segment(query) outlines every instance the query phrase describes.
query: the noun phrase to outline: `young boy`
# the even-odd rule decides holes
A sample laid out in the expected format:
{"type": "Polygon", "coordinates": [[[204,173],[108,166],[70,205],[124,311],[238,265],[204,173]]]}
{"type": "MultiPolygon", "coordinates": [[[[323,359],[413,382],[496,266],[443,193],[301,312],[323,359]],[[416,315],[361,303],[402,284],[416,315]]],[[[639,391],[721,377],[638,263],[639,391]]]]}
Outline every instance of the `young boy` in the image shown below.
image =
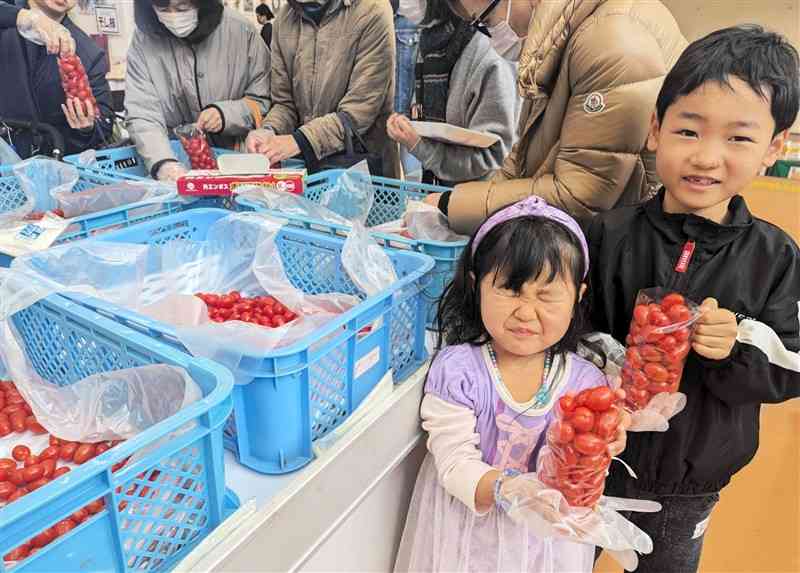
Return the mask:
{"type": "Polygon", "coordinates": [[[598,215],[589,230],[593,328],[625,340],[638,290],[661,285],[702,303],[702,312],[679,390],[687,395],[686,409],[672,419],[666,433],[630,433],[622,458],[636,470],[638,480],[630,478],[621,464],[612,464],[606,494],[658,500],[664,507],[660,513],[630,515],[630,519],[650,535],[655,545],[652,554],[642,556],[638,573],[683,573],[697,570],[705,531],[722,487],[753,458],[758,446],[759,415],[761,403],[776,403],[800,396],[800,250],[793,240],[778,228],[752,216],[740,194],[764,168],[774,163],[797,113],[800,88],[798,52],[781,37],[753,26],[722,29],[689,45],[664,80],[648,140],[649,149],[656,151],[656,169],[665,187],[647,203],[598,215]]]}

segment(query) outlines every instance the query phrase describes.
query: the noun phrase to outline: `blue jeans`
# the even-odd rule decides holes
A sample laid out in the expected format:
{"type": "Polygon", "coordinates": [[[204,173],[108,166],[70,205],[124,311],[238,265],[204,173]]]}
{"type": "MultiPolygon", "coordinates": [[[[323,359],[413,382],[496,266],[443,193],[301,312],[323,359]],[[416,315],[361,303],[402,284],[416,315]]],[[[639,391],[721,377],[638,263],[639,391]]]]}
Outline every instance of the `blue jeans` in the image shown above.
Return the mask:
{"type": "MultiPolygon", "coordinates": [[[[401,16],[395,16],[395,28],[397,59],[395,89],[395,112],[409,116],[415,88],[415,67],[419,37],[419,32],[415,23],[401,16]]],[[[421,178],[421,165],[419,161],[401,146],[401,160],[406,176],[419,172],[416,178],[421,178]]]]}

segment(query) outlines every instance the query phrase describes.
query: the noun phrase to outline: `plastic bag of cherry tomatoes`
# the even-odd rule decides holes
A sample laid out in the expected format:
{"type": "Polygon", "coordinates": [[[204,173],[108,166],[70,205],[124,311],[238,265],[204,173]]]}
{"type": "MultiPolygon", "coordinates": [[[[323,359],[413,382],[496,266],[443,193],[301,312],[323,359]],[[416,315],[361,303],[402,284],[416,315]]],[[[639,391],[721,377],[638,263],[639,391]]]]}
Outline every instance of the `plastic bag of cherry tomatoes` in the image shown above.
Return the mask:
{"type": "Polygon", "coordinates": [[[621,372],[621,387],[626,393],[625,407],[634,414],[634,430],[666,431],[666,421],[685,407],[685,396],[679,391],[683,370],[689,353],[695,324],[700,316],[699,305],[678,293],[655,288],[643,290],[638,293],[626,343],[625,357],[621,372]]]}
{"type": "Polygon", "coordinates": [[[622,421],[624,393],[606,386],[601,386],[581,391],[576,395],[568,394],[561,397],[556,407],[556,419],[548,428],[545,445],[539,455],[537,463],[537,472],[542,482],[561,492],[571,506],[593,507],[598,501],[604,490],[605,480],[611,460],[607,450],[610,443],[616,440],[619,425],[622,421]]]}
{"type": "Polygon", "coordinates": [[[83,103],[92,107],[96,117],[100,118],[100,110],[90,85],[87,73],[80,59],[76,54],[66,56],[62,56],[58,58],[58,64],[62,87],[67,98],[77,98],[83,103]]]}
{"type": "Polygon", "coordinates": [[[208,140],[207,135],[194,124],[186,124],[175,129],[175,133],[188,157],[190,162],[190,168],[193,170],[214,170],[218,167],[215,154],[208,140]]]}

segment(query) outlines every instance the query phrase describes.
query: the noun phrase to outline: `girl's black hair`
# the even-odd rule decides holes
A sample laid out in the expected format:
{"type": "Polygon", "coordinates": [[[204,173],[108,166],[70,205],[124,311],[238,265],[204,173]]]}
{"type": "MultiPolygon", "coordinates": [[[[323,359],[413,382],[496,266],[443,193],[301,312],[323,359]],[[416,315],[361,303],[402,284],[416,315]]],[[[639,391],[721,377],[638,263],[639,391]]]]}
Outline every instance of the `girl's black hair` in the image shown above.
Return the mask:
{"type": "Polygon", "coordinates": [[[439,303],[437,317],[438,347],[468,343],[480,345],[489,341],[490,337],[481,317],[480,283],[490,272],[497,271],[497,278],[505,282],[499,287],[519,293],[526,282],[537,279],[546,268],[549,272],[548,283],[560,276],[574,284],[575,292],[573,317],[566,335],[551,348],[556,353],[576,350],[578,341],[585,327],[584,309],[580,298],[580,289],[587,266],[580,241],[567,227],[551,219],[538,216],[523,216],[501,223],[489,231],[478,246],[474,258],[472,252],[473,236],[463,252],[453,279],[446,289],[439,303]]]}
{"type": "MultiPolygon", "coordinates": [[[[191,0],[193,5],[198,9],[198,27],[188,36],[184,40],[192,44],[199,43],[210,35],[217,27],[221,20],[224,7],[221,0],[191,0]]],[[[134,0],[134,15],[136,26],[145,33],[158,36],[171,36],[170,32],[157,18],[154,7],[163,8],[169,6],[171,0],[134,0]]]]}

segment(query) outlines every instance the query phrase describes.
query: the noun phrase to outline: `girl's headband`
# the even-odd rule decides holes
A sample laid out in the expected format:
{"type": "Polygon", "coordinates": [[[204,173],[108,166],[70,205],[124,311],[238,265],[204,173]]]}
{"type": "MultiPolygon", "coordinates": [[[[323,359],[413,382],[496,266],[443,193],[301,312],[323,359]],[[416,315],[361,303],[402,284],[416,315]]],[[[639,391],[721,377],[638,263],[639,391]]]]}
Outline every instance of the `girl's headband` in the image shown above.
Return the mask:
{"type": "Polygon", "coordinates": [[[472,243],[472,256],[474,257],[478,246],[489,231],[500,224],[515,218],[527,216],[538,216],[553,220],[563,225],[577,237],[580,243],[586,263],[584,279],[588,273],[589,263],[589,253],[586,239],[578,223],[570,216],[557,208],[550,206],[542,199],[536,196],[532,196],[524,200],[498,211],[482,224],[475,236],[472,243]]]}

